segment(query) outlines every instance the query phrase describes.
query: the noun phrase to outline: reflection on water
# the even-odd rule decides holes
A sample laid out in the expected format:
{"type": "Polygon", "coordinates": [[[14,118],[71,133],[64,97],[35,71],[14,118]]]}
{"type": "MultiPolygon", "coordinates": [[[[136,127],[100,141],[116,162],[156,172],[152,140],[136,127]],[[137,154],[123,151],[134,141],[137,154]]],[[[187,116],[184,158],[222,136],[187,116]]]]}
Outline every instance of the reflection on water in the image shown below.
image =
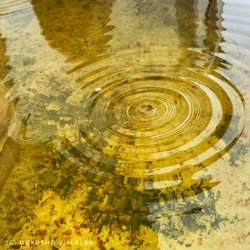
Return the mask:
{"type": "Polygon", "coordinates": [[[12,145],[13,153],[0,155],[1,168],[7,172],[0,180],[3,187],[1,198],[1,225],[3,244],[6,248],[10,247],[8,240],[16,239],[16,247],[26,248],[20,240],[38,240],[32,246],[52,248],[51,240],[55,241],[54,249],[64,249],[66,244],[81,250],[79,244],[85,240],[85,247],[91,249],[178,249],[201,246],[203,236],[220,228],[230,217],[217,211],[221,200],[220,186],[226,186],[224,172],[233,167],[245,168],[249,154],[249,119],[246,115],[248,101],[247,84],[242,84],[242,79],[249,79],[249,70],[234,69],[228,53],[223,51],[227,44],[222,36],[225,31],[222,17],[223,1],[174,0],[164,1],[85,1],[69,0],[19,1],[18,5],[6,0],[0,4],[1,44],[1,78],[6,88],[5,97],[0,95],[6,107],[4,112],[14,106],[12,121],[3,118],[5,126],[0,123],[0,131],[11,138],[4,144],[7,149],[12,145]],[[198,236],[198,241],[189,241],[190,232],[198,236]],[[216,175],[211,169],[222,171],[223,175],[216,175]],[[19,159],[15,164],[17,151],[20,146],[19,159]],[[51,241],[45,247],[43,240],[51,241]],[[6,161],[12,164],[6,167],[6,161]]]}
{"type": "Polygon", "coordinates": [[[43,32],[44,37],[49,41],[51,46],[67,56],[67,60],[74,61],[79,60],[84,61],[84,65],[95,61],[98,56],[105,52],[108,46],[107,43],[111,38],[111,36],[106,34],[113,27],[109,24],[112,2],[111,0],[103,2],[99,1],[55,1],[51,0],[43,1],[33,0],[32,3],[43,32]]]}

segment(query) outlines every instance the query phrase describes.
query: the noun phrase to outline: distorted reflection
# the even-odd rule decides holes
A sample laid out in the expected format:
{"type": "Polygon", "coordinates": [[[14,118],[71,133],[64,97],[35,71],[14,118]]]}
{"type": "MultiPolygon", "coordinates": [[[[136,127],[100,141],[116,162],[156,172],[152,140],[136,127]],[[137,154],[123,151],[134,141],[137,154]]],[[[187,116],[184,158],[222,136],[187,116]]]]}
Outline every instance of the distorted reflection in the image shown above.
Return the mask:
{"type": "MultiPolygon", "coordinates": [[[[43,30],[44,37],[49,41],[51,46],[67,56],[69,61],[83,61],[84,65],[92,63],[105,52],[108,47],[107,43],[112,37],[106,33],[113,28],[108,24],[110,20],[111,7],[114,0],[109,0],[104,3],[101,1],[72,1],[68,0],[62,1],[44,0],[46,1],[32,0],[32,2],[36,15],[43,30]]],[[[99,61],[102,58],[98,58],[99,61]]]]}
{"type": "Polygon", "coordinates": [[[0,137],[9,129],[9,135],[21,148],[20,159],[7,181],[7,174],[1,183],[7,183],[2,192],[2,217],[3,239],[27,237],[32,234],[40,240],[47,239],[80,240],[83,235],[89,240],[93,240],[97,249],[114,249],[122,245],[128,249],[163,248],[158,240],[159,234],[180,244],[188,244],[185,238],[189,231],[202,235],[218,228],[222,219],[216,208],[221,193],[213,190],[221,181],[206,173],[210,167],[234,165],[239,159],[234,149],[245,148],[249,145],[245,136],[245,96],[237,84],[237,73],[228,73],[229,62],[223,57],[222,17],[223,1],[176,0],[158,1],[128,0],[92,1],[66,0],[20,1],[20,5],[3,5],[4,15],[0,18],[3,48],[7,43],[7,51],[1,50],[1,79],[10,90],[5,92],[5,96],[16,103],[14,118],[11,124],[6,119],[5,125],[0,124],[0,137]],[[18,8],[19,18],[12,9],[18,8]]]}

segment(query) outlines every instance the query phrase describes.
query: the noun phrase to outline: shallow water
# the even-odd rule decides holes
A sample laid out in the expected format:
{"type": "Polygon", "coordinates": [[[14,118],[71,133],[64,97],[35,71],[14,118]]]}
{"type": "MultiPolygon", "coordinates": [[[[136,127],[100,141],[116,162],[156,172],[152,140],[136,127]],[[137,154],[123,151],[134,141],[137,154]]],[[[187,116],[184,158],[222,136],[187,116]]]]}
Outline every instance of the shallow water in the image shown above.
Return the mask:
{"type": "Polygon", "coordinates": [[[249,136],[250,128],[249,106],[250,72],[250,20],[248,15],[250,4],[246,1],[189,1],[179,0],[157,1],[127,0],[97,1],[21,0],[15,1],[3,0],[0,4],[0,78],[2,83],[0,91],[0,128],[1,210],[0,217],[1,245],[6,249],[130,249],[249,249],[249,193],[247,185],[249,178],[250,148],[249,136]]]}

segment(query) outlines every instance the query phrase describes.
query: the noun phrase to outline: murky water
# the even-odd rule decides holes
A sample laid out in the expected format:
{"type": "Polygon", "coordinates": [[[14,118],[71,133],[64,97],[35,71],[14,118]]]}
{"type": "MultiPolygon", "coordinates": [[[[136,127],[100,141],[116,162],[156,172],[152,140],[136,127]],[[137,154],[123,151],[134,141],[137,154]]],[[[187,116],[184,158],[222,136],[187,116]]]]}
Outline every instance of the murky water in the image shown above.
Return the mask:
{"type": "Polygon", "coordinates": [[[249,190],[247,186],[249,179],[250,149],[249,135],[250,129],[249,105],[250,75],[250,21],[249,17],[250,3],[244,1],[168,0],[151,1],[135,0],[109,0],[105,1],[75,0],[1,0],[0,7],[0,133],[0,185],[1,195],[0,218],[1,246],[5,249],[213,249],[249,249],[249,190]]]}

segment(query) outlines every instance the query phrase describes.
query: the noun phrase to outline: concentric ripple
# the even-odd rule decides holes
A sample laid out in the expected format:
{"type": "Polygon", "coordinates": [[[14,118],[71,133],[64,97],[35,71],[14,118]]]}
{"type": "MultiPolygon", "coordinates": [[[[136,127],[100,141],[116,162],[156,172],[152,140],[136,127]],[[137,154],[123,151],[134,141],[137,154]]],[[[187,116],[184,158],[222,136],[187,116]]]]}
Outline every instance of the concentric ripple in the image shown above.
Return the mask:
{"type": "MultiPolygon", "coordinates": [[[[176,184],[191,176],[197,171],[209,165],[220,157],[235,141],[242,132],[244,116],[244,102],[239,92],[225,79],[220,75],[216,73],[212,75],[193,68],[169,67],[162,65],[146,71],[144,64],[119,70],[113,67],[100,66],[100,62],[88,68],[84,81],[79,84],[79,88],[67,98],[68,103],[62,111],[58,129],[60,141],[59,146],[62,153],[68,158],[80,165],[86,170],[98,175],[119,176],[140,180],[144,180],[145,188],[149,189],[160,188],[176,184]],[[187,169],[185,176],[177,175],[182,169],[187,169]],[[72,106],[77,112],[72,115],[72,106]],[[99,67],[97,71],[94,66],[99,67]]],[[[111,64],[108,59],[102,62],[111,64]]]]}
{"type": "Polygon", "coordinates": [[[24,131],[23,131],[18,134],[15,139],[17,141],[15,142],[22,143],[33,143],[37,141],[38,141],[39,137],[38,131],[36,129],[32,128],[27,128],[24,133],[24,131]]]}

